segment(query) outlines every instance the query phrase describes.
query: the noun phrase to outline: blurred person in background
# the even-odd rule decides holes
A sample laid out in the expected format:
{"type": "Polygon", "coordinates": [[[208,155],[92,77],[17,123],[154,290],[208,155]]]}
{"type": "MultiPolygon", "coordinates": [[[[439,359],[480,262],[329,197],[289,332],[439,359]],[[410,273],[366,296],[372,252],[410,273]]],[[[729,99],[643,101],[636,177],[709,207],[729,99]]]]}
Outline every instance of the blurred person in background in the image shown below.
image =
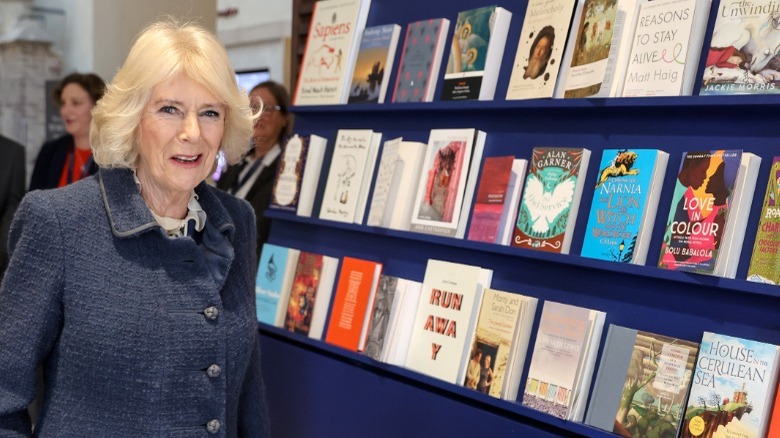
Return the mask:
{"type": "Polygon", "coordinates": [[[8,138],[0,135],[0,183],[0,283],[8,263],[8,255],[7,248],[8,234],[14,214],[25,193],[26,178],[25,173],[25,150],[23,146],[8,138]]]}

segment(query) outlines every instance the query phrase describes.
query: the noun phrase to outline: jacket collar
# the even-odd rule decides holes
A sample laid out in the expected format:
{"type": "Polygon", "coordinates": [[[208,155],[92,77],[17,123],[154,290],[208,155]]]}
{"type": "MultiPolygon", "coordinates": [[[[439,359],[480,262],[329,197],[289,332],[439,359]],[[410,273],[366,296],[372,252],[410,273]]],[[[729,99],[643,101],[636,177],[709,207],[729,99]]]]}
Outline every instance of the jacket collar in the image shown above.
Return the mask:
{"type": "MultiPolygon", "coordinates": [[[[130,169],[114,168],[101,168],[98,173],[98,179],[105,207],[113,234],[118,237],[130,237],[154,229],[161,229],[160,225],[156,222],[141,195],[130,169]]],[[[207,215],[206,226],[213,227],[220,232],[226,234],[228,239],[232,241],[235,226],[232,219],[221,202],[206,183],[202,182],[195,189],[200,204],[207,215]]]]}

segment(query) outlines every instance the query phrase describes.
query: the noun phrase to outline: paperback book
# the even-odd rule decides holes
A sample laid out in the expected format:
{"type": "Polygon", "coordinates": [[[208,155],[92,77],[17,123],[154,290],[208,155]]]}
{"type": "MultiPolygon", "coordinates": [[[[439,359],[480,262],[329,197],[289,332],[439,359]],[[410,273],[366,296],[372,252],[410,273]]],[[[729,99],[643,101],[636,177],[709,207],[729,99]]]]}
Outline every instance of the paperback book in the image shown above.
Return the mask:
{"type": "Polygon", "coordinates": [[[269,208],[294,212],[302,216],[310,216],[317,184],[326,146],[326,140],[316,135],[302,136],[295,134],[284,145],[281,152],[281,158],[274,182],[269,208]]]}
{"type": "MultiPolygon", "coordinates": [[[[396,278],[393,298],[386,330],[383,335],[382,349],[379,360],[397,366],[404,366],[409,348],[411,337],[414,327],[414,323],[423,283],[401,278],[396,278]]],[[[369,344],[366,351],[368,355],[369,344]]]]}
{"type": "Polygon", "coordinates": [[[471,217],[468,236],[468,240],[494,243],[498,242],[502,215],[507,198],[510,179],[512,175],[513,156],[504,156],[500,157],[486,157],[482,167],[481,176],[471,217]]]}
{"type": "Polygon", "coordinates": [[[390,73],[392,69],[401,28],[396,23],[387,25],[368,27],[363,32],[350,87],[348,103],[383,103],[384,101],[389,82],[390,73]]]}
{"type": "Polygon", "coordinates": [[[310,252],[301,251],[292,284],[284,325],[287,330],[308,336],[313,339],[321,339],[330,304],[330,300],[339,259],[310,252]]]}
{"type": "Polygon", "coordinates": [[[774,157],[770,171],[756,236],[747,276],[749,281],[771,284],[780,284],[780,257],[778,253],[780,249],[780,157],[774,157]]]}
{"type": "Polygon", "coordinates": [[[299,250],[283,247],[266,242],[263,246],[257,272],[255,289],[257,316],[258,321],[279,327],[283,325],[286,312],[285,304],[288,303],[294,277],[298,262],[299,250]]]}
{"type": "Polygon", "coordinates": [[[396,292],[399,288],[399,283],[403,282],[403,278],[400,282],[398,277],[382,274],[380,277],[372,307],[369,311],[370,315],[367,328],[367,335],[365,346],[362,350],[365,355],[376,360],[381,360],[384,347],[386,341],[389,337],[389,328],[394,302],[397,296],[396,292]]]}
{"type": "Polygon", "coordinates": [[[413,22],[408,24],[393,93],[393,102],[429,102],[433,100],[450,22],[445,18],[438,18],[413,22]]]}

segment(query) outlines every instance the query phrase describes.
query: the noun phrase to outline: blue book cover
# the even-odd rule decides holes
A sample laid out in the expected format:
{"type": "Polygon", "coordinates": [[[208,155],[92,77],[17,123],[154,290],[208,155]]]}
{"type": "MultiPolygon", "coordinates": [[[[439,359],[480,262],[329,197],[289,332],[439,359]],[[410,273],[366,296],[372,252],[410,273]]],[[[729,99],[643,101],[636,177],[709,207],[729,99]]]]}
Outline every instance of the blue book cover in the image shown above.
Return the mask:
{"type": "Polygon", "coordinates": [[[624,263],[643,263],[646,256],[646,249],[643,255],[637,252],[648,245],[641,245],[642,239],[649,240],[651,232],[641,228],[646,224],[652,225],[658,196],[653,197],[654,182],[659,193],[662,181],[654,181],[655,169],[661,164],[665,171],[665,153],[655,149],[609,149],[604,150],[594,186],[595,191],[588,219],[581,256],[624,263]],[[644,213],[653,210],[651,218],[644,213]]]}
{"type": "MultiPolygon", "coordinates": [[[[257,320],[270,325],[275,325],[277,310],[279,306],[280,298],[283,294],[284,279],[288,258],[289,248],[279,246],[268,243],[264,243],[257,272],[255,291],[256,296],[257,320]]],[[[286,308],[286,302],[280,305],[286,308]]]]}

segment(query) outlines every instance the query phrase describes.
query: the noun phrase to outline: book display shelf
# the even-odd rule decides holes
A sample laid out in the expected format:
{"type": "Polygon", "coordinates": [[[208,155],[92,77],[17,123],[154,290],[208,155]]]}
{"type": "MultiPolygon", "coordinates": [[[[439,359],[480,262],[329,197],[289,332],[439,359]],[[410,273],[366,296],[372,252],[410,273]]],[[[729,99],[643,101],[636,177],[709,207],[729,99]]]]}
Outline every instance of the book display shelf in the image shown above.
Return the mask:
{"type": "MultiPolygon", "coordinates": [[[[753,283],[745,280],[772,156],[780,155],[780,128],[776,121],[780,98],[773,96],[693,96],[645,98],[504,100],[525,9],[525,2],[458,0],[439,2],[372,0],[367,26],[396,23],[404,27],[410,21],[442,17],[454,19],[459,11],[494,3],[513,12],[494,101],[440,102],[441,80],[432,103],[313,106],[294,107],[297,134],[317,134],[329,139],[323,170],[328,168],[337,129],[371,129],[383,133],[383,141],[402,136],[405,140],[426,142],[431,129],[474,128],[487,132],[484,157],[507,155],[528,159],[534,146],[586,147],[593,152],[569,255],[564,255],[317,219],[327,171],[322,171],[312,219],[278,211],[266,211],[273,220],[270,243],[340,258],[347,256],[383,262],[385,274],[422,282],[428,258],[482,266],[493,270],[493,288],[537,297],[541,304],[548,300],[605,311],[606,326],[613,324],[699,342],[704,330],[776,344],[780,343],[780,287],[753,283]],[[744,240],[739,263],[736,280],[656,268],[677,171],[684,150],[744,149],[763,158],[744,240]],[[580,254],[600,156],[604,148],[658,148],[670,154],[646,264],[640,266],[582,258],[580,254]]],[[[564,421],[513,402],[503,401],[355,353],[260,323],[263,364],[273,428],[279,436],[520,436],[574,436],[607,437],[615,435],[580,423],[564,421]]],[[[529,346],[533,344],[540,313],[538,308],[529,346]]],[[[708,34],[719,4],[712,4],[708,34]]],[[[530,364],[527,355],[520,393],[530,364]]]]}

